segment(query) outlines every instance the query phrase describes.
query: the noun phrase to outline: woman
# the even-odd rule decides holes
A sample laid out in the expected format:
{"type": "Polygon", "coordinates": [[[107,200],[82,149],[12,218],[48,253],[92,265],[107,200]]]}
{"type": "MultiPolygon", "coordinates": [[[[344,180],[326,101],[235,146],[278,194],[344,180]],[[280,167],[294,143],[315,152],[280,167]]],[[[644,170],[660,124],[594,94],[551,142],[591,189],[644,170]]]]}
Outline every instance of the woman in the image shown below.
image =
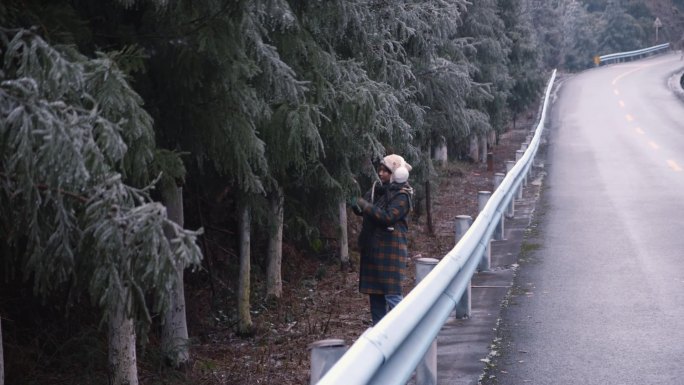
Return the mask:
{"type": "Polygon", "coordinates": [[[401,287],[401,282],[404,276],[408,257],[407,244],[407,218],[410,211],[413,191],[407,182],[411,166],[401,156],[393,154],[385,157],[377,169],[381,184],[375,183],[363,198],[352,199],[352,208],[355,214],[363,216],[362,228],[359,238],[359,245],[361,258],[359,288],[360,292],[369,295],[370,308],[373,325],[377,324],[383,316],[403,299],[401,287]]]}

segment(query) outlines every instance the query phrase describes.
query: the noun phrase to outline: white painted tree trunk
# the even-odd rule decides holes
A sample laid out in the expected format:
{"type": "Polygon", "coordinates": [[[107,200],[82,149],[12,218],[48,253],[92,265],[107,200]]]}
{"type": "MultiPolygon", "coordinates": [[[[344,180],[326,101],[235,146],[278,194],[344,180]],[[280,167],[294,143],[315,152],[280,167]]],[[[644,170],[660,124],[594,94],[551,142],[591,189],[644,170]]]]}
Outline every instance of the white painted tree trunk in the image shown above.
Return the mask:
{"type": "Polygon", "coordinates": [[[245,206],[242,210],[240,222],[240,265],[239,278],[238,301],[238,334],[251,334],[253,326],[250,311],[250,273],[251,269],[250,254],[250,230],[251,220],[249,208],[245,206]]]}
{"type": "Polygon", "coordinates": [[[488,133],[488,143],[490,148],[492,148],[496,146],[497,144],[497,136],[496,131],[492,130],[488,133]]]}
{"type": "MultiPolygon", "coordinates": [[[[177,284],[172,290],[170,294],[170,307],[164,315],[164,321],[162,327],[162,350],[165,357],[174,367],[179,367],[188,363],[190,358],[189,349],[189,342],[186,315],[186,308],[184,294],[184,270],[185,266],[179,264],[176,268],[177,284]]],[[[163,202],[167,209],[167,216],[172,221],[183,227],[184,223],[182,188],[174,185],[170,185],[167,187],[162,187],[161,193],[163,202]]],[[[166,235],[169,238],[173,237],[173,234],[167,232],[166,235]]]]}
{"type": "Polygon", "coordinates": [[[478,139],[477,135],[470,135],[469,150],[468,157],[474,162],[478,162],[479,160],[479,152],[478,139]]]}
{"type": "Polygon", "coordinates": [[[4,359],[2,341],[3,341],[2,336],[2,326],[1,322],[2,318],[0,316],[0,385],[4,385],[4,359]]]}
{"type": "Polygon", "coordinates": [[[282,241],[284,213],[284,193],[281,187],[278,190],[269,196],[269,202],[272,220],[269,237],[267,255],[268,260],[267,269],[267,297],[272,298],[282,298],[282,241]]]}
{"type": "Polygon", "coordinates": [[[126,306],[124,301],[128,301],[128,293],[124,293],[115,310],[109,319],[108,332],[109,345],[108,348],[108,356],[111,374],[111,385],[138,385],[136,350],[136,336],[133,320],[126,315],[126,306]]]}
{"type": "Polygon", "coordinates": [[[488,148],[487,147],[487,135],[480,135],[479,138],[479,150],[480,160],[478,160],[482,163],[486,163],[487,161],[488,148]]]}
{"type": "Polygon", "coordinates": [[[339,243],[340,261],[342,269],[347,269],[350,265],[347,225],[348,224],[346,202],[343,200],[338,203],[339,213],[339,243]]]}
{"type": "Polygon", "coordinates": [[[438,144],[435,148],[433,157],[435,161],[440,163],[443,166],[447,163],[448,159],[448,151],[447,146],[445,142],[438,144]]]}

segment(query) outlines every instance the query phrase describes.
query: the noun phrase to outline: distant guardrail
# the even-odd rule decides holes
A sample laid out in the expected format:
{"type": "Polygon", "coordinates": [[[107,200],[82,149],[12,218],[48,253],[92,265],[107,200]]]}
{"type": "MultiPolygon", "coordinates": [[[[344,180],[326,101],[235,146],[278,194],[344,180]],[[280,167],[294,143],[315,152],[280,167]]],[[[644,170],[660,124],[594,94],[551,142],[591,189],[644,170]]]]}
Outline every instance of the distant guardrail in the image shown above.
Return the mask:
{"type": "Polygon", "coordinates": [[[597,65],[606,64],[612,62],[619,62],[628,59],[639,58],[643,56],[664,50],[669,49],[671,43],[662,44],[643,49],[625,52],[615,53],[604,55],[598,56],[598,60],[597,65]]]}
{"type": "Polygon", "coordinates": [[[487,262],[489,247],[495,231],[501,228],[503,219],[511,210],[514,199],[520,195],[540,144],[545,125],[545,119],[551,92],[556,74],[555,69],[547,86],[539,122],[527,147],[508,172],[494,192],[488,199],[473,223],[462,236],[456,245],[406,297],[375,326],[366,330],[346,352],[319,380],[312,377],[312,382],[320,385],[405,384],[418,366],[452,312],[467,294],[471,279],[483,261],[487,262]]]}

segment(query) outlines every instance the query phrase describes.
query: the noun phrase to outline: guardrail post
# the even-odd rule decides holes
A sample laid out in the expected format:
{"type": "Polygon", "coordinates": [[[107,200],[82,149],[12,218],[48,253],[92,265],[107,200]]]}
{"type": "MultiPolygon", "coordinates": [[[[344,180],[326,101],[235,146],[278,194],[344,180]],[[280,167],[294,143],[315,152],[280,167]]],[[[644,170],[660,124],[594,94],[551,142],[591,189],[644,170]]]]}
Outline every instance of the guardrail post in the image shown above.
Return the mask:
{"type": "Polygon", "coordinates": [[[534,180],[536,174],[535,165],[535,158],[532,158],[530,164],[530,166],[526,174],[528,181],[530,181],[534,180]]]}
{"type": "MultiPolygon", "coordinates": [[[[504,232],[505,220],[505,215],[501,215],[498,226],[494,233],[494,240],[504,240],[505,238],[504,232]]],[[[505,176],[505,173],[494,173],[494,191],[496,191],[502,182],[505,176]]]]}
{"type": "Polygon", "coordinates": [[[505,173],[494,173],[493,180],[493,191],[496,191],[501,184],[505,176],[505,173]]]}
{"type": "MultiPolygon", "coordinates": [[[[437,385],[437,343],[435,338],[432,342],[421,361],[416,368],[416,385],[437,385]]],[[[439,260],[432,258],[418,258],[416,261],[416,285],[438,264],[439,260]]]]}
{"type": "MultiPolygon", "coordinates": [[[[521,150],[517,151],[516,152],[516,161],[519,161],[522,157],[524,153],[527,148],[527,143],[524,142],[521,146],[521,150]],[[517,154],[520,153],[520,155],[517,154]]],[[[523,175],[521,187],[522,186],[524,187],[527,186],[528,178],[528,172],[524,172],[523,175]]],[[[522,198],[522,193],[521,196],[522,198]]]]}
{"type": "MultiPolygon", "coordinates": [[[[527,185],[528,179],[529,178],[533,178],[532,173],[532,168],[531,166],[525,174],[525,185],[527,185]]],[[[532,134],[529,134],[524,142],[527,149],[531,143],[532,139],[532,134]]],[[[530,162],[532,165],[534,162],[534,155],[530,162]]]]}
{"type": "Polygon", "coordinates": [[[517,150],[516,153],[515,160],[516,162],[520,160],[522,157],[524,153],[525,152],[521,150],[517,150]]]}
{"type": "MultiPolygon", "coordinates": [[[[506,215],[509,218],[513,218],[514,216],[515,205],[514,198],[512,198],[509,203],[506,215]]],[[[515,164],[515,161],[505,161],[506,169],[506,171],[507,175],[511,171],[515,164]]]]}
{"type": "MultiPolygon", "coordinates": [[[[491,262],[491,240],[487,240],[487,245],[484,251],[478,266],[478,271],[486,271],[490,270],[491,262]]],[[[478,191],[478,204],[479,208],[478,212],[482,212],[484,208],[492,193],[489,191],[478,191]]]]}
{"type": "Polygon", "coordinates": [[[516,162],[511,160],[507,160],[509,161],[505,161],[506,169],[506,173],[509,173],[515,165],[516,162]]]}
{"type": "MultiPolygon", "coordinates": [[[[517,199],[522,199],[523,195],[523,187],[525,178],[524,178],[522,184],[521,182],[517,191],[517,199]]],[[[516,153],[516,162],[517,162],[521,159],[523,155],[523,151],[519,150],[517,150],[516,153]]]]}
{"type": "Polygon", "coordinates": [[[460,240],[465,234],[469,228],[472,223],[472,217],[468,215],[458,215],[455,219],[455,244],[459,242],[460,240]]]}
{"type": "Polygon", "coordinates": [[[310,385],[315,385],[342,356],[343,356],[347,349],[347,347],[342,339],[327,339],[317,341],[309,345],[311,352],[310,377],[310,385]]]}
{"type": "MultiPolygon", "coordinates": [[[[523,173],[523,186],[527,186],[528,182],[529,170],[523,173]]],[[[523,153],[527,150],[528,146],[528,142],[524,142],[522,145],[522,149],[523,153]]]]}
{"type": "MultiPolygon", "coordinates": [[[[521,148],[524,154],[529,147],[530,140],[528,139],[527,139],[522,143],[521,148]]],[[[523,185],[527,187],[529,174],[529,169],[528,172],[524,172],[523,185]]]]}
{"type": "MultiPolygon", "coordinates": [[[[469,282],[467,287],[457,304],[455,308],[455,317],[461,319],[470,317],[472,308],[471,295],[471,282],[469,282]]],[[[459,215],[456,217],[455,228],[455,243],[458,243],[467,231],[472,223],[472,217],[468,215],[459,215]]]]}

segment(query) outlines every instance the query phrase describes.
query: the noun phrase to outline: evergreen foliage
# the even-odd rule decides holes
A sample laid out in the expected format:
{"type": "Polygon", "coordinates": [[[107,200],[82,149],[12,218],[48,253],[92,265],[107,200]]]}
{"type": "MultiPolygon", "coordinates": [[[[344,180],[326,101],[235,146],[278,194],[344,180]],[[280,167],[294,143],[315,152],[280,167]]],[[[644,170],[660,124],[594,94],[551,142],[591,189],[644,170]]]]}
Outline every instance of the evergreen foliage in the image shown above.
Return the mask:
{"type": "Polygon", "coordinates": [[[612,0],[565,0],[563,7],[563,24],[576,26],[577,30],[564,29],[566,33],[571,33],[574,38],[564,35],[564,44],[566,48],[564,55],[568,69],[575,70],[585,68],[590,65],[585,61],[587,57],[642,48],[669,41],[677,49],[684,34],[684,19],[681,15],[681,2],[677,0],[653,0],[649,1],[637,0],[620,1],[612,0]],[[657,42],[654,24],[656,17],[661,20],[662,26],[659,30],[657,42]],[[581,14],[579,19],[573,19],[572,15],[576,15],[579,8],[590,17],[581,14]],[[588,51],[586,54],[579,51],[588,51]]]}
{"type": "Polygon", "coordinates": [[[596,31],[592,26],[601,22],[597,17],[588,13],[585,6],[578,2],[573,2],[563,9],[562,25],[563,31],[563,39],[562,44],[564,55],[563,61],[566,69],[572,71],[579,71],[594,66],[593,57],[598,54],[598,48],[596,38],[596,31]]]}
{"type": "Polygon", "coordinates": [[[638,22],[632,15],[628,14],[622,6],[617,2],[609,2],[603,15],[602,20],[603,29],[601,35],[598,46],[599,50],[602,54],[609,53],[631,51],[645,46],[643,37],[644,33],[638,22]]]}
{"type": "Polygon", "coordinates": [[[539,41],[537,48],[540,53],[543,64],[545,68],[556,68],[562,63],[562,56],[561,52],[563,35],[561,30],[563,24],[558,22],[561,17],[561,9],[556,2],[546,1],[536,1],[533,6],[527,6],[531,15],[531,22],[539,41]]]}
{"type": "Polygon", "coordinates": [[[153,114],[157,122],[159,142],[166,148],[190,152],[199,168],[210,166],[233,181],[240,191],[247,193],[262,193],[264,189],[260,178],[267,170],[264,143],[257,135],[257,127],[267,121],[272,113],[267,98],[285,93],[290,86],[302,88],[299,84],[286,83],[287,77],[283,75],[281,83],[270,83],[280,89],[259,93],[254,84],[261,70],[275,71],[282,66],[269,48],[260,42],[247,2],[220,2],[207,0],[188,2],[181,1],[171,4],[162,11],[148,10],[144,17],[150,18],[149,23],[134,26],[144,31],[151,30],[143,45],[154,47],[149,59],[149,82],[155,87],[147,90],[156,107],[153,114]]]}
{"type": "Polygon", "coordinates": [[[481,111],[488,115],[489,123],[494,131],[501,133],[504,129],[508,112],[506,105],[513,82],[509,74],[509,63],[508,59],[512,43],[506,34],[504,24],[497,13],[497,8],[495,0],[482,0],[468,6],[468,11],[465,16],[460,36],[472,38],[472,45],[465,50],[472,64],[473,80],[484,87],[484,92],[474,94],[482,96],[478,98],[471,97],[470,102],[474,111],[481,111]]]}
{"type": "Polygon", "coordinates": [[[149,200],[147,189],[138,189],[125,184],[120,170],[125,172],[130,149],[134,148],[143,155],[134,154],[134,161],[143,167],[152,151],[144,137],[151,129],[151,120],[141,107],[141,99],[129,86],[124,76],[104,54],[89,60],[70,47],[51,46],[31,31],[3,31],[0,35],[3,62],[0,87],[0,113],[3,123],[0,127],[0,201],[3,238],[12,252],[8,257],[17,272],[32,280],[36,294],[43,297],[69,286],[73,301],[86,292],[103,311],[103,321],[107,320],[124,292],[131,292],[131,298],[124,298],[127,312],[139,320],[143,330],[151,322],[146,295],[154,294],[154,310],[159,311],[166,307],[168,289],[176,284],[174,266],[178,263],[198,264],[201,256],[195,241],[197,233],[181,229],[166,218],[165,207],[149,200]],[[164,235],[163,228],[169,228],[175,235],[170,242],[164,235]]]}
{"type": "Polygon", "coordinates": [[[537,49],[537,42],[531,22],[531,14],[523,12],[525,3],[521,0],[498,0],[500,15],[504,23],[507,35],[512,43],[509,58],[510,62],[509,69],[511,77],[514,81],[510,96],[508,101],[508,105],[514,117],[535,101],[543,85],[544,79],[538,69],[542,68],[540,53],[537,49]]]}

